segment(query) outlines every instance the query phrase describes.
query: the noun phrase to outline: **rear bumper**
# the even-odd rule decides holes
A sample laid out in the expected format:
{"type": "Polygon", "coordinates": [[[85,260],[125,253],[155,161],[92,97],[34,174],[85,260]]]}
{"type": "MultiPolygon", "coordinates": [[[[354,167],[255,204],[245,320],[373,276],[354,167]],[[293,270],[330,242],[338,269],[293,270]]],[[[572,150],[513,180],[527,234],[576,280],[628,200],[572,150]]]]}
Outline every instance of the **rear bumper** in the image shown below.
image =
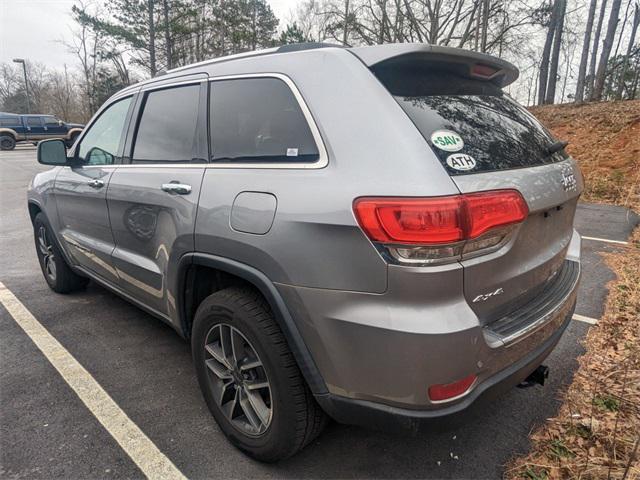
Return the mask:
{"type": "Polygon", "coordinates": [[[544,343],[521,359],[479,384],[467,395],[455,403],[433,410],[419,410],[387,405],[372,401],[353,399],[333,394],[316,395],[316,399],[321,406],[332,418],[341,423],[372,427],[387,430],[410,430],[417,431],[421,425],[431,420],[459,413],[468,409],[474,403],[488,400],[507,391],[524,380],[540,365],[556,346],[571,320],[575,307],[575,298],[560,327],[544,343]]]}
{"type": "Polygon", "coordinates": [[[527,377],[540,363],[557,343],[571,316],[575,305],[579,278],[580,238],[576,232],[566,252],[566,261],[572,264],[570,280],[567,284],[552,287],[509,317],[507,324],[482,324],[456,286],[462,284],[462,270],[453,266],[432,267],[427,270],[389,268],[389,288],[382,294],[316,289],[276,284],[327,387],[328,393],[322,392],[317,400],[338,420],[354,423],[357,416],[350,413],[355,407],[380,412],[395,412],[399,417],[416,418],[438,417],[463,410],[487,390],[500,390],[499,384],[509,387],[527,377]],[[471,375],[477,375],[476,383],[464,394],[448,401],[432,402],[428,396],[428,386],[450,383],[471,375]]]}

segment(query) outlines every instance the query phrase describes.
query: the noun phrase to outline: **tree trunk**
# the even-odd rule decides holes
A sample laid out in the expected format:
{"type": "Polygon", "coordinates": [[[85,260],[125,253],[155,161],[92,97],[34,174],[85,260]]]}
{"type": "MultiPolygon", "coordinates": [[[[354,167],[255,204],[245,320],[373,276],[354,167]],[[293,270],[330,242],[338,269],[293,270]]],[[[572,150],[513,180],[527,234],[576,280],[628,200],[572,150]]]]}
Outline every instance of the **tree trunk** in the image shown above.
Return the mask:
{"type": "Polygon", "coordinates": [[[164,29],[165,43],[166,66],[167,70],[173,68],[172,59],[171,30],[169,20],[169,9],[168,0],[163,0],[164,29]]]}
{"type": "Polygon", "coordinates": [[[557,14],[555,27],[553,49],[549,73],[548,83],[545,101],[546,104],[553,104],[555,100],[555,96],[560,52],[562,41],[562,33],[564,25],[564,19],[566,8],[566,0],[557,0],[556,4],[557,14]]]}
{"type": "Polygon", "coordinates": [[[594,85],[598,51],[602,27],[606,8],[607,0],[603,0],[601,6],[599,17],[593,41],[592,56],[590,62],[588,80],[588,92],[589,90],[588,100],[592,100],[593,98],[594,85]]]}
{"type": "Polygon", "coordinates": [[[624,86],[624,81],[629,59],[633,48],[638,27],[640,23],[640,5],[636,4],[635,9],[631,33],[626,53],[621,69],[620,79],[617,90],[616,95],[616,100],[621,100],[624,86]]]}
{"type": "Polygon", "coordinates": [[[483,12],[482,19],[482,26],[481,49],[482,52],[486,52],[488,32],[488,21],[490,6],[490,0],[484,0],[483,12]]]}
{"type": "Polygon", "coordinates": [[[149,51],[150,73],[153,78],[157,73],[156,64],[155,39],[154,7],[154,0],[148,0],[148,9],[149,45],[149,51]]]}
{"type": "Polygon", "coordinates": [[[476,0],[478,7],[477,15],[476,19],[475,38],[475,51],[479,51],[480,44],[481,28],[481,23],[484,0],[476,0]]]}
{"type": "Polygon", "coordinates": [[[551,49],[557,21],[558,5],[559,0],[555,0],[550,19],[547,32],[541,60],[538,91],[538,105],[544,104],[546,93],[549,69],[549,60],[551,53],[551,49]]]}
{"type": "Polygon", "coordinates": [[[347,45],[348,37],[348,29],[349,7],[349,0],[345,0],[345,17],[344,22],[343,37],[342,42],[345,47],[347,45]]]}
{"type": "Polygon", "coordinates": [[[596,74],[596,79],[594,89],[594,100],[601,100],[606,76],[609,57],[611,52],[618,22],[619,21],[618,16],[621,4],[621,0],[613,0],[604,42],[603,43],[603,48],[596,74]]]}
{"type": "Polygon", "coordinates": [[[629,9],[634,0],[628,0],[627,6],[625,10],[624,18],[622,22],[622,27],[620,31],[614,52],[613,56],[614,60],[618,55],[619,50],[624,34],[625,29],[629,14],[629,9]]]}
{"type": "Polygon", "coordinates": [[[584,99],[584,92],[586,72],[589,54],[590,41],[597,3],[597,0],[591,0],[588,15],[582,50],[578,76],[575,97],[575,103],[582,103],[584,99]]]}

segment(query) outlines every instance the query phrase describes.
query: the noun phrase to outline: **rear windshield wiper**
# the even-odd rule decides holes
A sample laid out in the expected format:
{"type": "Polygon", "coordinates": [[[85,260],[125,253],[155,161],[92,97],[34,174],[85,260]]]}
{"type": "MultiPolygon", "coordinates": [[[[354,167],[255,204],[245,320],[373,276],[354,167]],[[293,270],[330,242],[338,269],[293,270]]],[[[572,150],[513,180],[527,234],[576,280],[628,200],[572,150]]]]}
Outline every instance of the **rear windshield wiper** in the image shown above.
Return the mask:
{"type": "Polygon", "coordinates": [[[569,143],[568,141],[557,141],[547,147],[547,152],[550,156],[551,155],[564,149],[569,143]]]}

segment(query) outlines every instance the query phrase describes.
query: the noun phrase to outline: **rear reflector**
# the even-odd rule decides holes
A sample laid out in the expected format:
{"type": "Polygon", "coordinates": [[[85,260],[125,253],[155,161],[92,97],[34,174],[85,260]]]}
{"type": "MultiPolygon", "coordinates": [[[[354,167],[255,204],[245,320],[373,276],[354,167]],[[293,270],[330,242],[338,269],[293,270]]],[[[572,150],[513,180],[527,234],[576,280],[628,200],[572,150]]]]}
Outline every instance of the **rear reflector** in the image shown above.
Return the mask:
{"type": "Polygon", "coordinates": [[[433,385],[428,388],[428,395],[430,400],[435,402],[449,400],[459,396],[463,394],[473,385],[477,378],[476,375],[472,374],[460,380],[447,384],[441,384],[433,385]]]}
{"type": "Polygon", "coordinates": [[[484,192],[441,197],[419,198],[407,198],[369,197],[356,199],[354,203],[354,211],[360,226],[371,240],[385,244],[416,245],[439,245],[455,243],[476,238],[494,228],[519,223],[528,216],[528,208],[520,193],[515,190],[496,190],[484,192]]]}

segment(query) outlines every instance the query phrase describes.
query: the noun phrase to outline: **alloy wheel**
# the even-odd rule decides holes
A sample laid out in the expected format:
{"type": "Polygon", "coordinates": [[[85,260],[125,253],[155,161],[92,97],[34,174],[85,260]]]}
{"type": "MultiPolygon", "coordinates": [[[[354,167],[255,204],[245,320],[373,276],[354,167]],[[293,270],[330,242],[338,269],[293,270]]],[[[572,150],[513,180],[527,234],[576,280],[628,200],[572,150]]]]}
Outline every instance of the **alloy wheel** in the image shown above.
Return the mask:
{"type": "Polygon", "coordinates": [[[52,245],[48,238],[47,232],[45,226],[39,226],[37,238],[38,240],[38,248],[43,260],[43,267],[46,275],[51,281],[55,282],[56,278],[56,269],[55,258],[52,245]]]}
{"type": "Polygon", "coordinates": [[[221,323],[214,326],[205,337],[205,363],[208,369],[211,388],[216,402],[222,412],[232,425],[243,433],[250,436],[258,436],[265,433],[271,422],[273,411],[271,387],[262,362],[251,344],[241,332],[231,325],[221,323]]]}

